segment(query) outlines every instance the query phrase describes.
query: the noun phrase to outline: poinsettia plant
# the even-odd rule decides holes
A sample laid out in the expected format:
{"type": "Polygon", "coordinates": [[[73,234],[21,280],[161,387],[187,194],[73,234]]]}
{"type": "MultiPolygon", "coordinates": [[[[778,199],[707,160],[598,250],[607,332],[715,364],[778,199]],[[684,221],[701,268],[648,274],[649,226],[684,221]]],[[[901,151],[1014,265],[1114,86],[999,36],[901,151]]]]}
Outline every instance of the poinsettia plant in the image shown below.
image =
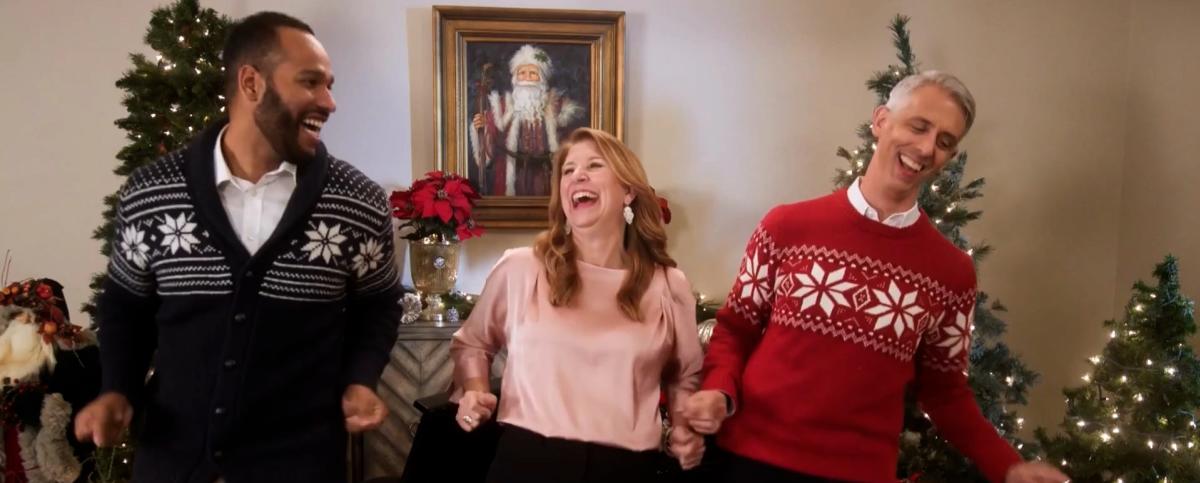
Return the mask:
{"type": "Polygon", "coordinates": [[[657,202],[660,208],[662,215],[662,220],[664,224],[669,224],[671,221],[671,212],[669,206],[668,200],[665,198],[656,194],[657,202]]]}
{"type": "Polygon", "coordinates": [[[402,221],[399,228],[403,233],[402,237],[409,240],[419,240],[435,234],[445,240],[463,241],[483,234],[483,229],[477,225],[471,215],[477,201],[480,197],[477,192],[465,178],[455,174],[448,174],[441,171],[431,171],[423,178],[415,181],[409,189],[396,191],[391,194],[390,201],[394,217],[402,221]]]}

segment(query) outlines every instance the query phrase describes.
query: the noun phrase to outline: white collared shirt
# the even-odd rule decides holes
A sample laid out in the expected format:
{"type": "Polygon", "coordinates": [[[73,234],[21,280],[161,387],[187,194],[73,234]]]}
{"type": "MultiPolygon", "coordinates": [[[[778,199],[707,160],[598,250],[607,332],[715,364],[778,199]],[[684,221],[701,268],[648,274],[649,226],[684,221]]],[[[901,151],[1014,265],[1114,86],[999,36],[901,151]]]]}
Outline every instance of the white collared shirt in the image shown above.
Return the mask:
{"type": "Polygon", "coordinates": [[[911,226],[919,220],[920,216],[920,212],[918,204],[914,203],[913,207],[906,211],[890,215],[887,219],[880,221],[878,211],[869,204],[863,195],[860,186],[861,178],[857,178],[848,189],[847,194],[850,202],[858,213],[871,220],[896,228],[905,228],[911,226]]]}
{"type": "Polygon", "coordinates": [[[288,202],[296,186],[296,165],[283,161],[278,168],[266,174],[256,184],[234,176],[228,166],[221,147],[225,131],[224,127],[218,136],[214,150],[215,176],[217,189],[226,213],[233,229],[250,254],[254,254],[271,235],[279,223],[288,202]]]}

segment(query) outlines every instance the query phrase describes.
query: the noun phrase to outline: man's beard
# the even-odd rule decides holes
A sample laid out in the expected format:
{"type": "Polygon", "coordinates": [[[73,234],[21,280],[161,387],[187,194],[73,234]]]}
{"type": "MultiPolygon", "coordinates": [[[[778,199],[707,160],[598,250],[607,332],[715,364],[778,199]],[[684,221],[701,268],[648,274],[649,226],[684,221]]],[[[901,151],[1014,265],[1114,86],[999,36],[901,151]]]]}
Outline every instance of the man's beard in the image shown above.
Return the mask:
{"type": "Polygon", "coordinates": [[[534,120],[541,119],[543,115],[544,103],[547,92],[546,84],[542,82],[515,82],[512,93],[513,99],[513,110],[522,120],[534,120]]]}
{"type": "Polygon", "coordinates": [[[299,145],[299,137],[303,128],[300,122],[304,116],[297,116],[292,114],[283,103],[277,91],[268,82],[262,101],[254,112],[254,120],[256,125],[278,155],[282,157],[282,161],[290,162],[298,166],[306,165],[315,158],[315,151],[308,151],[299,145]]]}

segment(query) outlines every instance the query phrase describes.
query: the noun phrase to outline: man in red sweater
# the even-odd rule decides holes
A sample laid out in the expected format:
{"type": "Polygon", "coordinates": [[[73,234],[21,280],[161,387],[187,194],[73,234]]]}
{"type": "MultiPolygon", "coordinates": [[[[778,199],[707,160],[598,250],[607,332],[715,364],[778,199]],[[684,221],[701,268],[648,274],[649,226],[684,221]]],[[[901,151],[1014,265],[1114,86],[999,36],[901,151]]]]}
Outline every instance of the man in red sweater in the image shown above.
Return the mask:
{"type": "Polygon", "coordinates": [[[871,129],[879,142],[866,173],[849,188],[817,199],[775,207],[765,216],[750,239],[737,280],[718,320],[706,357],[702,388],[688,400],[685,414],[695,431],[718,435],[717,443],[730,454],[720,474],[728,482],[894,481],[906,385],[915,383],[920,403],[943,435],[975,463],[992,482],[1065,482],[1068,477],[1044,463],[1024,462],[982,415],[967,384],[968,346],[976,298],[975,273],[971,258],[944,238],[916,204],[922,185],[936,176],[954,154],[974,120],[975,102],[966,87],[952,75],[931,71],[904,78],[891,92],[888,102],[874,110],[871,129]]]}

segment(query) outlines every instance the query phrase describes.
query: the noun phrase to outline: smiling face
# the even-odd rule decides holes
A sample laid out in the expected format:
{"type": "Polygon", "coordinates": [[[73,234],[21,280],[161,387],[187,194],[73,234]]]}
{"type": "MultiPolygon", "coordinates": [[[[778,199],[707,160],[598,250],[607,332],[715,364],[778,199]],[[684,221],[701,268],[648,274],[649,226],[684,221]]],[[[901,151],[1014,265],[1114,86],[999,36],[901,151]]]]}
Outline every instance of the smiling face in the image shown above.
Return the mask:
{"type": "Polygon", "coordinates": [[[621,183],[611,165],[600,153],[595,143],[589,139],[585,139],[571,145],[561,168],[561,177],[559,185],[559,199],[568,224],[575,230],[598,230],[604,232],[611,232],[619,236],[624,225],[623,212],[624,206],[632,201],[633,197],[628,188],[621,183]]]}
{"type": "Polygon", "coordinates": [[[253,80],[263,91],[253,108],[254,122],[279,156],[290,162],[301,164],[315,156],[323,125],[337,108],[331,92],[334,78],[328,55],[313,35],[298,29],[278,28],[277,33],[279,42],[278,59],[267,75],[259,75],[253,80]]]}
{"type": "Polygon", "coordinates": [[[936,85],[924,85],[913,90],[906,101],[893,110],[883,105],[875,109],[872,125],[872,131],[878,139],[877,146],[866,176],[874,184],[891,193],[915,197],[922,185],[935,177],[951,158],[957,154],[958,144],[967,129],[965,116],[962,109],[951,94],[943,88],[936,85]]]}

